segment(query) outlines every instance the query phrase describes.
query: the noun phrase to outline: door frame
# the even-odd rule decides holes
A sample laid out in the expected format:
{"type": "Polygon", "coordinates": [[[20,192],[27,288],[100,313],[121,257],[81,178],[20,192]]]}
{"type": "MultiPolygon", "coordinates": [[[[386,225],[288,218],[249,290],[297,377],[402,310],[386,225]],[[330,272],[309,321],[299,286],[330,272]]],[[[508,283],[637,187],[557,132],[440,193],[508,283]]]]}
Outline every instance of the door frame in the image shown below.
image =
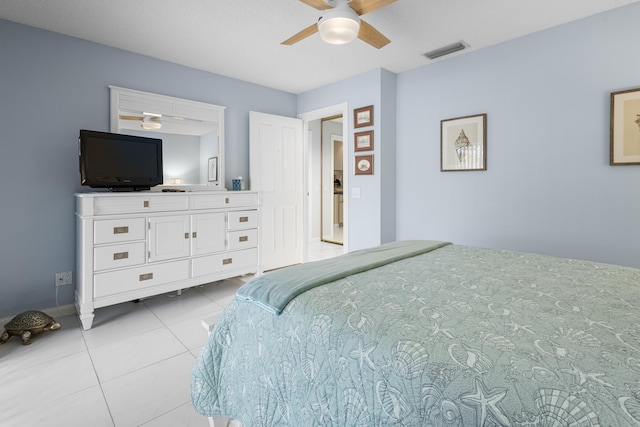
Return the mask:
{"type": "Polygon", "coordinates": [[[343,189],[347,191],[344,195],[343,200],[343,230],[344,234],[343,241],[343,253],[347,253],[349,249],[348,227],[349,223],[349,176],[350,170],[349,155],[350,151],[347,141],[349,140],[348,127],[348,102],[341,103],[304,113],[298,114],[297,118],[303,120],[303,136],[305,152],[304,170],[306,198],[304,198],[303,211],[304,218],[303,223],[303,258],[304,262],[308,261],[308,246],[310,239],[310,202],[309,200],[312,193],[311,182],[309,178],[311,154],[309,135],[309,122],[333,116],[339,115],[343,115],[343,163],[344,167],[343,180],[343,189]]]}

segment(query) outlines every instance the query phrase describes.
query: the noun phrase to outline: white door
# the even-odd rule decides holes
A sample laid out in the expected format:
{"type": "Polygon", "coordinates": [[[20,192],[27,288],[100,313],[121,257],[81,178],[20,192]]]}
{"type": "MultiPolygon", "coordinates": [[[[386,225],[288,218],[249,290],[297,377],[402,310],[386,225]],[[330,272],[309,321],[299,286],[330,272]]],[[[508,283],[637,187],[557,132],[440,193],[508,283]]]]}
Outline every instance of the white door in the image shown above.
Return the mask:
{"type": "Polygon", "coordinates": [[[303,136],[303,121],[298,119],[255,112],[250,112],[250,189],[259,193],[261,212],[259,232],[261,270],[270,270],[303,262],[304,226],[303,221],[305,181],[303,176],[305,155],[303,136]]]}

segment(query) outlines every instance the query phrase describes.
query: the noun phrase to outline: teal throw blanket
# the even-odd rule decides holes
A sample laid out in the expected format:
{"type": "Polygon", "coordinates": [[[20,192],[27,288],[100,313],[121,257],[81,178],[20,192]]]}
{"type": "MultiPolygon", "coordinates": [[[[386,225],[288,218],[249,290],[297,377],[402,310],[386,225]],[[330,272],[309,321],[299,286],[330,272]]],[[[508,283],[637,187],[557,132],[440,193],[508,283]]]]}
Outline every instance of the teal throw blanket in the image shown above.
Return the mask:
{"type": "Polygon", "coordinates": [[[270,272],[258,277],[241,287],[237,292],[236,297],[240,300],[251,302],[274,314],[280,314],[285,307],[293,298],[306,291],[315,287],[403,259],[429,252],[449,244],[448,242],[430,241],[419,241],[403,241],[388,243],[377,247],[356,251],[334,258],[297,265],[280,270],[270,272]]]}

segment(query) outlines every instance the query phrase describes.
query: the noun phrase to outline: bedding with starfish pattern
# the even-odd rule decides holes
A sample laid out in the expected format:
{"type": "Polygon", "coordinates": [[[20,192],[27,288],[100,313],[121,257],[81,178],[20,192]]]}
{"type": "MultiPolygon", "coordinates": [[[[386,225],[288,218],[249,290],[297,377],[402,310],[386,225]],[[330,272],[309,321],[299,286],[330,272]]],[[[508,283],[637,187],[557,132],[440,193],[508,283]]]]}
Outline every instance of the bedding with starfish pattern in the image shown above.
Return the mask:
{"type": "MultiPolygon", "coordinates": [[[[640,269],[614,265],[442,243],[435,248],[355,271],[345,266],[345,273],[300,289],[284,303],[281,310],[268,310],[269,301],[257,302],[242,291],[221,316],[193,368],[191,386],[193,406],[203,415],[233,417],[245,426],[640,426],[640,269]]],[[[296,266],[296,277],[317,275],[327,265],[296,266]]]]}

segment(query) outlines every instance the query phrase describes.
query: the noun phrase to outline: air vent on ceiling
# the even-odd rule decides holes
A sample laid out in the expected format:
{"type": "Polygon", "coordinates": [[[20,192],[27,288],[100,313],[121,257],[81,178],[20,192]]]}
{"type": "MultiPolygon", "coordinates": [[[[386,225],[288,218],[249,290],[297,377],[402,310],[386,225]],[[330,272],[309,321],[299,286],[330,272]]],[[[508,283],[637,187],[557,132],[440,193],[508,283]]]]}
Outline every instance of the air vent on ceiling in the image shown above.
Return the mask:
{"type": "Polygon", "coordinates": [[[429,59],[435,59],[464,49],[469,46],[465,42],[461,41],[450,45],[424,53],[423,55],[429,59]]]}

